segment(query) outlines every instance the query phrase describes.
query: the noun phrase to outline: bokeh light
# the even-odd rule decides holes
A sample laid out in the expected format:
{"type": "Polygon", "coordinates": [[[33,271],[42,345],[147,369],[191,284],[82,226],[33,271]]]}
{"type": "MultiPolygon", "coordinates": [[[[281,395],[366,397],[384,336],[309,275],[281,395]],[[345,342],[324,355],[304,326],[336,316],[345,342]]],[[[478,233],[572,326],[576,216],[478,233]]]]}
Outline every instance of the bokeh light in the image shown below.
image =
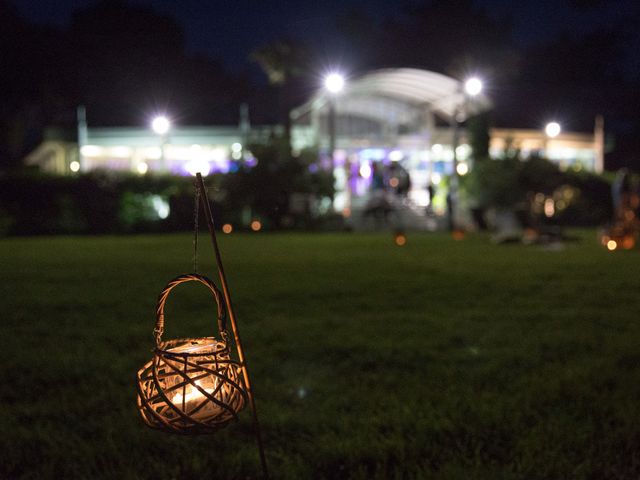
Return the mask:
{"type": "Polygon", "coordinates": [[[553,122],[549,122],[545,127],[545,131],[546,135],[550,138],[554,138],[558,136],[559,135],[561,131],[561,127],[559,123],[554,121],[553,122]]]}
{"type": "Polygon", "coordinates": [[[152,121],[151,125],[154,132],[159,135],[164,135],[168,133],[171,127],[171,123],[169,119],[164,115],[160,115],[155,117],[152,121]]]}
{"type": "Polygon", "coordinates": [[[136,168],[138,173],[142,175],[146,174],[148,170],[148,164],[145,162],[141,162],[139,163],[138,163],[136,168]]]}
{"type": "Polygon", "coordinates": [[[469,171],[469,168],[467,163],[462,162],[457,164],[456,169],[458,175],[462,176],[466,175],[469,171]]]}
{"type": "Polygon", "coordinates": [[[479,78],[475,77],[470,77],[472,78],[467,79],[464,86],[466,93],[471,96],[475,96],[482,92],[483,87],[483,83],[479,78]]]}
{"type": "Polygon", "coordinates": [[[394,237],[394,241],[397,246],[403,246],[407,243],[407,239],[405,234],[401,233],[396,233],[394,237]]]}
{"type": "Polygon", "coordinates": [[[324,82],[325,88],[331,93],[336,94],[342,91],[345,85],[345,81],[343,75],[334,72],[327,75],[324,82]]]}

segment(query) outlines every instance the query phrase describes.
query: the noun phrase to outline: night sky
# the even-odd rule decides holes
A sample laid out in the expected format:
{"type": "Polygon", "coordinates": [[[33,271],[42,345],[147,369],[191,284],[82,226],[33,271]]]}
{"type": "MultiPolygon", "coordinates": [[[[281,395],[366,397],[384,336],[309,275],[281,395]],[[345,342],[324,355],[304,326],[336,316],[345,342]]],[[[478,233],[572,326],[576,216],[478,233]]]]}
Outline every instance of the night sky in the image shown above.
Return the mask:
{"type": "MultiPolygon", "coordinates": [[[[377,0],[305,0],[296,2],[283,0],[258,1],[240,0],[230,1],[176,0],[129,0],[133,4],[151,6],[157,11],[175,17],[184,29],[188,48],[191,52],[201,52],[215,58],[221,58],[231,69],[238,71],[249,67],[248,54],[255,48],[283,35],[301,39],[312,44],[325,46],[328,62],[332,57],[339,59],[349,46],[335,42],[335,21],[338,16],[354,8],[367,12],[376,19],[399,15],[409,2],[377,0]]],[[[518,46],[529,46],[544,42],[564,32],[577,36],[612,23],[621,16],[638,15],[640,2],[631,0],[558,0],[515,1],[509,0],[476,0],[476,3],[498,18],[508,16],[513,20],[513,41],[518,46]]],[[[98,0],[61,0],[46,2],[39,0],[11,0],[25,18],[35,22],[63,26],[68,23],[74,10],[96,4],[98,0]]],[[[640,47],[640,36],[629,40],[629,58],[624,60],[632,71],[638,71],[640,63],[635,53],[640,47]]]]}
{"type": "MultiPolygon", "coordinates": [[[[460,78],[476,70],[486,81],[486,91],[495,103],[490,118],[494,127],[535,128],[554,117],[569,131],[592,131],[595,115],[603,115],[612,148],[607,160],[610,166],[637,164],[640,170],[640,122],[637,114],[640,86],[640,0],[548,0],[526,1],[500,0],[303,0],[297,1],[113,0],[115,8],[95,9],[102,0],[0,0],[13,6],[26,25],[45,25],[51,28],[25,30],[5,43],[5,68],[14,69],[7,82],[6,110],[12,114],[3,119],[7,125],[29,124],[28,133],[11,158],[18,159],[34,146],[45,125],[73,125],[77,103],[87,105],[93,125],[139,125],[149,110],[171,110],[185,124],[237,124],[240,103],[248,103],[255,124],[281,123],[289,110],[305,101],[320,86],[322,76],[333,67],[349,76],[384,67],[411,67],[431,69],[460,78]],[[262,65],[249,54],[281,40],[303,53],[285,88],[270,85],[262,65]],[[132,12],[126,5],[140,7],[129,25],[116,12],[132,12]],[[87,11],[75,24],[76,31],[71,28],[74,12],[87,11]],[[117,50],[130,47],[135,47],[120,56],[117,50]],[[22,50],[15,51],[14,42],[22,42],[22,50]],[[107,33],[93,34],[104,26],[107,33]],[[120,21],[125,29],[119,34],[120,21]]],[[[3,138],[0,148],[9,159],[9,139],[3,138]]]]}

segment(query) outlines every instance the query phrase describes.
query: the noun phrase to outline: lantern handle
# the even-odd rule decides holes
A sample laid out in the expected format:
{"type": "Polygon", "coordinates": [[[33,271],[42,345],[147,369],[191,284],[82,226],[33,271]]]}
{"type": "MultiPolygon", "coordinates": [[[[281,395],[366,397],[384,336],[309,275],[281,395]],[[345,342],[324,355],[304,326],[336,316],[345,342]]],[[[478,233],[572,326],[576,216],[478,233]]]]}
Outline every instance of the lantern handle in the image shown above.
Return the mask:
{"type": "Polygon", "coordinates": [[[156,345],[159,346],[161,342],[161,338],[164,331],[164,307],[169,294],[177,285],[192,281],[196,281],[201,283],[208,287],[211,292],[212,292],[217,305],[217,320],[219,332],[223,337],[227,337],[226,324],[226,312],[222,298],[222,294],[213,282],[208,278],[198,274],[192,273],[190,274],[184,274],[177,277],[172,280],[167,284],[159,295],[156,307],[156,321],[154,331],[154,336],[156,341],[156,345]]]}

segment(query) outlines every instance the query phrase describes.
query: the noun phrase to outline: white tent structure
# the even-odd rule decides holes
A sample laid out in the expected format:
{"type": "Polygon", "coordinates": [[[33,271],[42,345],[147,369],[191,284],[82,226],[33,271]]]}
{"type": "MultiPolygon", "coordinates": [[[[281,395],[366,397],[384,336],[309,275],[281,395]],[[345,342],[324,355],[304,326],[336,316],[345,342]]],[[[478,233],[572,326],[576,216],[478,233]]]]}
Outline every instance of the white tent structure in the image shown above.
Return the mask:
{"type": "Polygon", "coordinates": [[[371,171],[374,166],[385,168],[395,163],[408,172],[412,183],[409,199],[418,207],[429,205],[428,185],[453,174],[456,161],[465,162],[470,151],[465,138],[457,128],[457,123],[490,107],[490,100],[483,93],[470,98],[465,92],[463,82],[439,73],[418,69],[402,68],[378,70],[346,81],[343,90],[338,93],[332,93],[324,89],[320,90],[307,102],[291,112],[294,150],[315,146],[333,162],[337,191],[335,206],[338,210],[349,211],[354,198],[365,196],[371,185],[371,171]]]}
{"type": "MultiPolygon", "coordinates": [[[[469,102],[461,81],[438,73],[419,69],[403,68],[378,70],[348,81],[336,104],[339,114],[361,115],[382,121],[398,123],[414,119],[416,115],[426,111],[450,121],[455,115],[459,120],[464,120],[466,116],[487,109],[490,105],[488,98],[482,94],[474,98],[474,102],[469,102]]],[[[306,113],[320,110],[328,104],[332,94],[322,89],[305,104],[292,111],[291,115],[294,122],[306,113]]]]}

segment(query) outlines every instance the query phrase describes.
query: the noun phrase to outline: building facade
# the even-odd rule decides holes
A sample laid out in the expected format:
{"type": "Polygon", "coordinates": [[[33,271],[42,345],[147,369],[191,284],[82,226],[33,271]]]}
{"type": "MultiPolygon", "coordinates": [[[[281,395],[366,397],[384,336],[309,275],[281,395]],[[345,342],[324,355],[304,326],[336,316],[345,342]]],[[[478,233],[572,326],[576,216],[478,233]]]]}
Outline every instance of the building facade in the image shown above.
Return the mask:
{"type": "MultiPolygon", "coordinates": [[[[320,90],[307,102],[291,112],[291,142],[294,153],[313,148],[319,152],[318,163],[310,168],[332,169],[336,183],[335,207],[337,211],[348,209],[355,198],[365,197],[371,188],[373,172],[378,166],[388,168],[394,165],[406,171],[412,183],[407,198],[418,207],[426,206],[431,202],[430,187],[465,174],[473,168],[468,134],[460,124],[470,117],[491,108],[491,101],[483,94],[472,97],[464,92],[462,82],[434,72],[412,69],[391,69],[372,72],[346,82],[344,90],[338,93],[320,90]]],[[[65,142],[49,137],[24,160],[29,165],[36,165],[44,170],[61,174],[71,174],[99,169],[126,171],[142,175],[159,172],[187,175],[233,171],[241,161],[250,165],[256,161],[247,146],[267,142],[271,135],[282,133],[281,126],[250,127],[246,114],[238,127],[177,127],[160,136],[148,128],[88,128],[81,113],[78,125],[78,142],[65,142]]],[[[490,129],[490,155],[496,159],[516,151],[522,156],[542,155],[563,167],[602,172],[603,138],[601,126],[592,133],[561,132],[551,139],[543,130],[490,129]]]]}

